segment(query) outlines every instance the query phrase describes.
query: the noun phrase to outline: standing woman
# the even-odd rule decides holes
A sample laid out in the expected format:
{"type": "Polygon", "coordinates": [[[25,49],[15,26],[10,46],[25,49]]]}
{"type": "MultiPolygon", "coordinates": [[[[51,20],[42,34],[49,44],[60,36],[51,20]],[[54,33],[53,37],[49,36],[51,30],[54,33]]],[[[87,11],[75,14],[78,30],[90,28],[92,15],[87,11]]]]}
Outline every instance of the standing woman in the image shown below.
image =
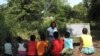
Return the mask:
{"type": "Polygon", "coordinates": [[[51,47],[51,43],[54,38],[53,34],[55,33],[53,32],[58,32],[56,25],[56,22],[54,21],[52,21],[50,26],[47,30],[46,35],[48,42],[49,40],[48,44],[49,42],[48,49],[49,49],[48,52],[48,56],[52,56],[51,51],[52,50],[51,47]]]}
{"type": "Polygon", "coordinates": [[[52,21],[50,26],[47,30],[47,38],[49,41],[53,41],[51,40],[54,39],[53,34],[54,32],[58,32],[56,25],[56,22],[54,21],[52,21]]]}

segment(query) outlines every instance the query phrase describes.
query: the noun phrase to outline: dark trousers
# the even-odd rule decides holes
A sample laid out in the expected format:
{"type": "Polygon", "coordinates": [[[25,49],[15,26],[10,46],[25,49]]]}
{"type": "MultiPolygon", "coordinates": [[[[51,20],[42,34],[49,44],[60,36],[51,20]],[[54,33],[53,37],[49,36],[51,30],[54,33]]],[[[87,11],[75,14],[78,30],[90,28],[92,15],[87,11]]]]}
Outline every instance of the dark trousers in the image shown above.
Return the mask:
{"type": "Polygon", "coordinates": [[[7,56],[11,56],[13,55],[7,54],[4,55],[7,56]]]}

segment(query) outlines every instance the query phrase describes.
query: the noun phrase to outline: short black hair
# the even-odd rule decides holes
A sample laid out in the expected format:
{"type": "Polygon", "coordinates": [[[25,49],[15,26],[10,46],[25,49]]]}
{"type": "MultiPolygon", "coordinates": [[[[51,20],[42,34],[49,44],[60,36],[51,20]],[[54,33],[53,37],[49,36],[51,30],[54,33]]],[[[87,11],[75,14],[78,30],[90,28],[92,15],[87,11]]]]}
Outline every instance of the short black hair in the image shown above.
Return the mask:
{"type": "Polygon", "coordinates": [[[40,38],[41,40],[45,40],[46,38],[46,37],[45,33],[41,32],[39,32],[40,38]]]}
{"type": "Polygon", "coordinates": [[[30,38],[31,41],[35,41],[35,37],[36,39],[35,35],[31,35],[30,38]]]}
{"type": "Polygon", "coordinates": [[[19,36],[18,35],[17,40],[19,43],[23,41],[23,39],[19,36]]]}
{"type": "Polygon", "coordinates": [[[7,43],[11,43],[11,38],[10,37],[6,37],[6,41],[7,43]]]}
{"type": "Polygon", "coordinates": [[[65,33],[65,38],[69,38],[70,37],[70,33],[68,32],[65,33]]]}
{"type": "Polygon", "coordinates": [[[87,34],[88,32],[87,28],[83,28],[82,32],[83,34],[87,34]]]}
{"type": "Polygon", "coordinates": [[[59,36],[59,33],[58,32],[54,32],[53,35],[56,40],[59,36]]]}

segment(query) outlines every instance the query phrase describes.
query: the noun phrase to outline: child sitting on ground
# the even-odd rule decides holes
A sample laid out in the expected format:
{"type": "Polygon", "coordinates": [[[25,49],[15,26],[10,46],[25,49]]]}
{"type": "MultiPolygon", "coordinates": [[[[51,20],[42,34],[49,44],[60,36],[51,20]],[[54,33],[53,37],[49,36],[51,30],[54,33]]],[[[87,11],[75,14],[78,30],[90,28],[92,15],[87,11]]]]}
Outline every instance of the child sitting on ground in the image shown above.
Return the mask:
{"type": "Polygon", "coordinates": [[[61,53],[62,56],[72,56],[73,52],[73,40],[74,39],[70,38],[70,33],[68,32],[65,33],[64,43],[64,47],[61,53]]]}
{"type": "Polygon", "coordinates": [[[41,40],[37,42],[37,55],[40,56],[46,56],[48,44],[48,42],[45,38],[45,34],[40,33],[40,36],[41,40]]]}
{"type": "Polygon", "coordinates": [[[80,52],[86,55],[88,55],[92,56],[93,52],[94,54],[94,49],[92,39],[92,37],[89,33],[88,35],[88,31],[87,28],[83,28],[82,33],[84,34],[81,35],[80,42],[80,52]]]}
{"type": "Polygon", "coordinates": [[[18,46],[18,56],[26,56],[26,48],[24,40],[19,36],[18,38],[17,36],[18,46]]]}
{"type": "Polygon", "coordinates": [[[36,36],[35,38],[35,35],[31,35],[30,38],[30,40],[27,45],[27,56],[36,56],[36,44],[37,44],[35,40],[36,36]]]}
{"type": "Polygon", "coordinates": [[[59,39],[59,33],[58,32],[54,32],[54,34],[53,34],[55,39],[52,40],[51,48],[52,50],[52,56],[61,56],[61,54],[60,54],[63,48],[63,39],[59,39]]]}
{"type": "Polygon", "coordinates": [[[4,45],[4,52],[5,56],[12,56],[13,55],[12,50],[12,45],[10,37],[8,37],[7,36],[6,41],[4,45]]]}

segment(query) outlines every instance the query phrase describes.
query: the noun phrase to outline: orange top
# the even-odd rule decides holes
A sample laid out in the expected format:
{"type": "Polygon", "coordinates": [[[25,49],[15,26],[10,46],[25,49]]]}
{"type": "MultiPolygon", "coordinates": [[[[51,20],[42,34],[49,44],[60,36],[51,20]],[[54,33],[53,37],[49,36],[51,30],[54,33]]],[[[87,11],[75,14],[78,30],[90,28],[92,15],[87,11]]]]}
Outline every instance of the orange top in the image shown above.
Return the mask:
{"type": "Polygon", "coordinates": [[[43,55],[46,51],[46,49],[48,45],[48,41],[38,41],[37,44],[37,54],[39,55],[43,55]]]}
{"type": "Polygon", "coordinates": [[[28,50],[26,51],[28,51],[27,55],[36,55],[36,42],[34,41],[29,41],[28,44],[28,50]]]}

